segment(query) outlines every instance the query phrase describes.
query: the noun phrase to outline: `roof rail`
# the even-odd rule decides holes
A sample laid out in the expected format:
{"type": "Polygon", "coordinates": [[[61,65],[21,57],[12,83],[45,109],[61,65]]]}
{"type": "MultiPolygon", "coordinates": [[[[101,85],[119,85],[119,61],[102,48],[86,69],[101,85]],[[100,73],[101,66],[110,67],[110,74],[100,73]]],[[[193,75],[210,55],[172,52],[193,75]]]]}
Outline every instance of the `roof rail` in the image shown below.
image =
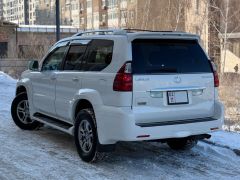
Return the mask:
{"type": "Polygon", "coordinates": [[[182,31],[169,31],[171,30],[167,31],[158,31],[143,29],[138,29],[132,28],[134,29],[130,28],[127,28],[129,29],[122,29],[124,30],[128,33],[129,33],[133,32],[131,33],[136,32],[161,32],[165,33],[163,32],[168,33],[174,32],[179,33],[186,33],[182,31]]]}
{"type": "Polygon", "coordinates": [[[186,34],[186,32],[180,31],[157,31],[142,29],[100,29],[98,30],[92,30],[82,31],[73,35],[72,37],[80,36],[84,36],[99,35],[127,35],[127,33],[146,32],[150,32],[161,33],[173,33],[177,35],[181,35],[186,34]]]}
{"type": "Polygon", "coordinates": [[[100,30],[92,30],[80,32],[76,34],[72,35],[75,36],[81,36],[96,35],[126,35],[127,31],[126,33],[126,30],[122,29],[102,29],[100,30]]]}

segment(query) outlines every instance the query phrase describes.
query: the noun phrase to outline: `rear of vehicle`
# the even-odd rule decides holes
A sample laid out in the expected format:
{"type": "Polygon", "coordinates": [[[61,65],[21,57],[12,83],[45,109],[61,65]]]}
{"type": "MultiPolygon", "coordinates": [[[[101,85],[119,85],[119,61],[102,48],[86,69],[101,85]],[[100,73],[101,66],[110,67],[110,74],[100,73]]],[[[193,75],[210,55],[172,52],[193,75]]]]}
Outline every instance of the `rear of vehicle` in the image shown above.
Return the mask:
{"type": "Polygon", "coordinates": [[[149,114],[145,116],[140,114],[136,118],[136,124],[143,127],[180,124],[187,122],[199,122],[210,120],[214,117],[215,89],[218,85],[217,79],[213,78],[215,77],[209,60],[196,40],[163,39],[137,39],[132,42],[133,62],[132,61],[133,72],[133,112],[143,112],[149,109],[149,114]]]}
{"type": "Polygon", "coordinates": [[[183,38],[185,37],[174,36],[163,38],[149,36],[149,38],[145,34],[144,37],[139,36],[132,39],[131,43],[132,61],[127,61],[119,71],[115,78],[113,89],[120,92],[132,92],[132,102],[131,109],[124,108],[118,109],[115,112],[120,119],[114,121],[114,125],[118,127],[118,130],[114,130],[111,135],[114,140],[130,141],[189,137],[196,135],[202,135],[221,128],[223,117],[223,105],[218,101],[217,88],[219,84],[218,77],[213,65],[199,44],[197,36],[183,38]]]}

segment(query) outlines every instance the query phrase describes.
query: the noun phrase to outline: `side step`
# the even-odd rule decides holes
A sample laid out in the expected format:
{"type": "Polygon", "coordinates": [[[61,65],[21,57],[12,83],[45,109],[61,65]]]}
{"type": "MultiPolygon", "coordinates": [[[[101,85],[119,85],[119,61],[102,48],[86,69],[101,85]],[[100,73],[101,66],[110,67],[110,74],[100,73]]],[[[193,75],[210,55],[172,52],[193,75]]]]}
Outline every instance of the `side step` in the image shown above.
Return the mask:
{"type": "Polygon", "coordinates": [[[72,135],[73,135],[73,131],[74,127],[73,125],[66,122],[61,121],[57,119],[38,113],[35,113],[33,117],[34,117],[33,119],[47,125],[51,127],[59,130],[69,134],[72,135]]]}

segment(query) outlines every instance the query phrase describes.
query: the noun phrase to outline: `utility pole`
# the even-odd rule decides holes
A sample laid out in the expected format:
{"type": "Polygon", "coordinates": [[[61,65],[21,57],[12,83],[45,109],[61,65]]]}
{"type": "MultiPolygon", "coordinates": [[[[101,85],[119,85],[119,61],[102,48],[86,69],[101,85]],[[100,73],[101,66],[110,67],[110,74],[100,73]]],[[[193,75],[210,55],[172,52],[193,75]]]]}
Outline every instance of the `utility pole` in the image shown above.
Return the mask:
{"type": "Polygon", "coordinates": [[[60,39],[60,7],[59,0],[56,0],[56,41],[59,41],[60,39]]]}

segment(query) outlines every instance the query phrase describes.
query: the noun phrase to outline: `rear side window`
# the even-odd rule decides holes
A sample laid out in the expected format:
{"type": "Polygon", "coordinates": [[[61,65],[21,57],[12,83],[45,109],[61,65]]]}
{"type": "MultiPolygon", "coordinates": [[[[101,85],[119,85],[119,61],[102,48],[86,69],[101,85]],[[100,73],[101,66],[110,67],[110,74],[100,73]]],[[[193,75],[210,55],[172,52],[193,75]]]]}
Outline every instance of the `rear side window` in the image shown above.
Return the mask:
{"type": "Polygon", "coordinates": [[[86,62],[85,63],[83,66],[83,70],[86,71],[100,71],[107,67],[111,62],[112,61],[113,45],[114,44],[112,40],[93,40],[90,45],[88,49],[86,62]]]}
{"type": "Polygon", "coordinates": [[[193,40],[156,39],[137,39],[132,42],[133,69],[133,73],[138,74],[142,74],[177,73],[202,73],[211,72],[211,67],[208,59],[206,55],[200,46],[197,41],[193,40]]]}
{"type": "Polygon", "coordinates": [[[86,48],[87,46],[85,45],[71,45],[68,52],[64,66],[64,70],[80,70],[81,66],[81,62],[84,56],[85,50],[86,52],[86,48]]]}

